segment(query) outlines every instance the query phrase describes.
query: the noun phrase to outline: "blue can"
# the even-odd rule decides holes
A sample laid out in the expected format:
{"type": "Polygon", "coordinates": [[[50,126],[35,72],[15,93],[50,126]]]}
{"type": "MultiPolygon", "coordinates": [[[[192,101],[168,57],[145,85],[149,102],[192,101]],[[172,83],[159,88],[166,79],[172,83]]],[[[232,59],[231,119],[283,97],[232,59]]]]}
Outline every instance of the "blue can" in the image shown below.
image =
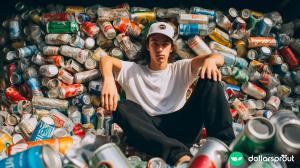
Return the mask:
{"type": "Polygon", "coordinates": [[[234,91],[240,92],[241,91],[241,87],[234,85],[230,84],[226,84],[226,90],[229,89],[233,90],[234,91]]]}
{"type": "Polygon", "coordinates": [[[273,22],[272,20],[268,18],[266,18],[262,19],[259,23],[258,28],[258,35],[261,36],[269,36],[271,30],[273,26],[273,22]]]}
{"type": "Polygon", "coordinates": [[[17,52],[18,57],[21,58],[30,57],[38,52],[38,49],[36,45],[30,45],[32,46],[28,46],[21,48],[18,49],[17,52]]]}
{"type": "Polygon", "coordinates": [[[283,76],[289,71],[289,67],[286,63],[282,63],[282,64],[273,65],[273,72],[278,74],[282,76],[283,76]]]}
{"type": "Polygon", "coordinates": [[[40,88],[40,84],[38,80],[35,78],[30,77],[27,82],[27,84],[31,90],[33,95],[36,96],[43,96],[43,94],[40,88]]]}
{"type": "Polygon", "coordinates": [[[207,36],[208,34],[208,25],[202,24],[180,24],[179,27],[179,35],[184,36],[190,36],[194,35],[207,36]]]}
{"type": "Polygon", "coordinates": [[[192,14],[196,14],[207,15],[209,18],[210,19],[212,20],[213,19],[216,17],[216,12],[215,10],[211,10],[199,7],[191,7],[190,9],[190,13],[192,14]]]}
{"type": "Polygon", "coordinates": [[[76,106],[80,106],[87,105],[91,104],[91,100],[89,95],[87,94],[82,94],[72,99],[70,99],[70,105],[76,106]]]}
{"type": "Polygon", "coordinates": [[[3,168],[62,168],[62,165],[60,157],[58,153],[53,150],[50,146],[46,145],[44,146],[35,146],[28,149],[24,151],[11,156],[2,160],[0,160],[0,167],[3,168]]]}
{"type": "Polygon", "coordinates": [[[47,116],[45,117],[44,117],[40,120],[35,129],[33,132],[32,137],[31,135],[30,141],[34,141],[50,139],[52,136],[54,132],[55,127],[55,123],[54,123],[53,119],[47,116]]]}
{"type": "Polygon", "coordinates": [[[112,135],[112,130],[113,118],[110,116],[105,116],[104,119],[103,124],[104,130],[104,134],[108,136],[112,135]]]}
{"type": "Polygon", "coordinates": [[[78,24],[81,24],[85,22],[91,21],[91,17],[89,15],[82,13],[78,13],[80,14],[75,15],[76,21],[78,24]]]}
{"type": "Polygon", "coordinates": [[[247,67],[248,65],[248,63],[246,59],[238,57],[236,57],[236,59],[235,66],[236,66],[242,69],[247,67]]]}
{"type": "Polygon", "coordinates": [[[89,124],[87,123],[98,124],[96,123],[95,122],[96,118],[97,118],[95,110],[93,106],[91,105],[84,105],[82,108],[82,115],[81,120],[82,118],[82,124],[89,124]]]}
{"type": "Polygon", "coordinates": [[[19,39],[21,34],[20,26],[18,21],[14,20],[13,20],[9,22],[9,35],[11,40],[19,39]]]}

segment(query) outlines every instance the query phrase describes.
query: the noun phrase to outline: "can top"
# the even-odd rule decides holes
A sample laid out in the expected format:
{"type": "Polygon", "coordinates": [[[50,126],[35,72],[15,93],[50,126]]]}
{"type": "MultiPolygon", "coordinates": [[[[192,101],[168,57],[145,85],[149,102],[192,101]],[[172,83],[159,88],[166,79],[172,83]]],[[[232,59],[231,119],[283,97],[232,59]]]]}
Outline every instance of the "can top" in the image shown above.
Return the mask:
{"type": "Polygon", "coordinates": [[[248,122],[246,126],[246,130],[248,134],[249,132],[249,136],[255,139],[264,140],[268,140],[272,138],[275,134],[275,126],[268,120],[262,117],[256,117],[248,121],[248,122]]]}
{"type": "Polygon", "coordinates": [[[264,18],[263,21],[266,25],[271,26],[273,26],[273,21],[269,18],[264,18]]]}
{"type": "Polygon", "coordinates": [[[291,119],[293,120],[289,120],[289,122],[284,123],[279,129],[279,135],[286,144],[291,147],[295,149],[296,150],[300,150],[300,121],[296,119],[291,119]]]}

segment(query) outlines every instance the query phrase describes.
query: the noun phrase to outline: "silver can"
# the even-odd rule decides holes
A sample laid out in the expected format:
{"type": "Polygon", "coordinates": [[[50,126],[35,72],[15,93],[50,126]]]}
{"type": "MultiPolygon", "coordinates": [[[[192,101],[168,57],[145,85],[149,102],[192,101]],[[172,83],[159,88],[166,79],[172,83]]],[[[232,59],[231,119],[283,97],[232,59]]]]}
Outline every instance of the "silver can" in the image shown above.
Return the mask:
{"type": "Polygon", "coordinates": [[[95,69],[87,71],[76,73],[74,76],[74,82],[77,83],[85,83],[92,80],[96,79],[101,76],[100,75],[100,74],[99,70],[95,69]]]}
{"type": "Polygon", "coordinates": [[[60,48],[55,46],[47,46],[43,47],[43,54],[46,55],[58,55],[59,53],[60,48]]]}
{"type": "Polygon", "coordinates": [[[72,73],[76,73],[81,72],[84,70],[83,68],[79,63],[72,59],[70,59],[66,62],[65,69],[72,73]]]}
{"type": "Polygon", "coordinates": [[[39,72],[42,76],[49,77],[53,77],[57,75],[58,74],[58,70],[57,66],[53,65],[43,65],[41,66],[40,67],[39,72]]]}
{"type": "Polygon", "coordinates": [[[280,105],[280,101],[281,102],[279,98],[275,96],[271,96],[267,102],[266,104],[266,108],[273,111],[278,111],[280,105]]]}
{"type": "Polygon", "coordinates": [[[48,34],[45,36],[45,40],[46,44],[53,45],[61,45],[68,44],[71,39],[71,35],[69,34],[48,34]]]}
{"type": "Polygon", "coordinates": [[[83,49],[85,44],[85,41],[78,35],[73,35],[70,41],[70,45],[73,47],[79,48],[83,49]]]}
{"type": "Polygon", "coordinates": [[[31,60],[34,64],[41,65],[39,66],[46,64],[45,59],[41,53],[39,51],[38,53],[32,56],[31,60]]]}
{"type": "Polygon", "coordinates": [[[193,158],[188,167],[191,168],[203,167],[207,167],[208,166],[207,159],[209,160],[209,165],[211,164],[215,165],[216,168],[221,168],[223,164],[227,161],[229,153],[230,152],[228,146],[221,141],[215,138],[209,137],[203,145],[199,150],[195,157],[193,158]],[[205,161],[203,160],[203,156],[205,156],[205,161]]]}
{"type": "Polygon", "coordinates": [[[85,39],[85,47],[86,49],[90,49],[94,48],[95,44],[95,42],[94,38],[89,37],[85,39]]]}
{"type": "Polygon", "coordinates": [[[54,99],[44,98],[46,97],[33,96],[32,101],[32,106],[36,108],[51,109],[57,109],[61,111],[67,111],[69,104],[70,103],[66,100],[54,99]]]}
{"type": "Polygon", "coordinates": [[[188,44],[191,49],[199,56],[203,57],[207,56],[212,53],[211,49],[207,46],[205,42],[198,36],[195,36],[188,39],[188,44]]]}
{"type": "Polygon", "coordinates": [[[85,61],[84,66],[87,70],[91,70],[96,68],[97,66],[97,62],[93,59],[91,58],[89,58],[85,61]]]}
{"type": "Polygon", "coordinates": [[[90,165],[92,165],[92,167],[103,166],[113,167],[120,168],[132,168],[132,167],[127,159],[116,144],[112,143],[108,143],[106,144],[101,146],[94,152],[91,160],[90,161],[90,165]]]}
{"type": "Polygon", "coordinates": [[[65,70],[64,69],[60,69],[58,73],[58,79],[67,84],[73,84],[74,80],[74,77],[71,75],[73,74],[71,74],[65,70]]]}
{"type": "Polygon", "coordinates": [[[77,61],[82,64],[84,64],[84,63],[88,57],[89,56],[89,52],[88,50],[84,50],[77,48],[72,47],[65,45],[64,45],[60,47],[60,51],[62,55],[73,58],[77,61]]]}
{"type": "Polygon", "coordinates": [[[101,29],[101,30],[107,39],[114,39],[116,36],[116,32],[113,26],[110,22],[103,22],[100,27],[101,29]]]}

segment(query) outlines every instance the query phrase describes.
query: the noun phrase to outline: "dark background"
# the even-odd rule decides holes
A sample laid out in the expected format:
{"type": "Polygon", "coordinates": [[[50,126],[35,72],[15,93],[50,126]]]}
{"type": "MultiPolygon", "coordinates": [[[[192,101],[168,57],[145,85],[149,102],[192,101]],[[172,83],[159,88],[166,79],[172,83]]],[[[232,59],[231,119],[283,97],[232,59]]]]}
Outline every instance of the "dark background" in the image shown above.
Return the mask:
{"type": "MultiPolygon", "coordinates": [[[[119,4],[123,2],[129,2],[130,6],[155,7],[189,7],[194,5],[209,8],[214,8],[224,10],[228,9],[230,7],[234,7],[238,9],[243,9],[245,8],[252,9],[263,12],[268,12],[276,10],[280,12],[283,16],[285,22],[296,18],[300,18],[300,0],[126,0],[128,1],[122,0],[23,0],[26,4],[30,6],[45,5],[52,3],[56,4],[75,5],[91,6],[92,5],[99,4],[105,6],[114,6],[119,4]]],[[[1,20],[10,14],[14,11],[14,4],[20,1],[17,0],[3,0],[0,6],[0,10],[1,20]]]]}
{"type": "MultiPolygon", "coordinates": [[[[282,15],[283,19],[285,23],[295,19],[300,19],[300,0],[126,0],[128,1],[122,0],[23,0],[28,6],[32,7],[41,6],[45,6],[48,4],[59,4],[70,5],[77,6],[75,5],[84,6],[89,6],[97,4],[104,6],[115,6],[125,2],[129,3],[130,6],[137,6],[153,8],[154,7],[181,7],[200,6],[205,8],[218,9],[223,11],[227,11],[229,7],[234,7],[239,10],[246,8],[266,13],[273,11],[279,11],[282,15]]],[[[2,0],[0,7],[0,21],[2,21],[8,16],[15,13],[14,5],[21,0],[2,0]]],[[[297,36],[300,34],[298,29],[297,33],[296,31],[297,36]]]]}

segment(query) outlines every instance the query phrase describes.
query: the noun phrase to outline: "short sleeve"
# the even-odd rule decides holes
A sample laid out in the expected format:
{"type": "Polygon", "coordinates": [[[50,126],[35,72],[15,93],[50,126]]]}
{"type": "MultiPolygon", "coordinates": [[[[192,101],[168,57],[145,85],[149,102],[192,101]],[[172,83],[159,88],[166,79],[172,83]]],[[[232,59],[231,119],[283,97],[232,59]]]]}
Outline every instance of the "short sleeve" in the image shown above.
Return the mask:
{"type": "Polygon", "coordinates": [[[197,74],[193,74],[192,72],[191,65],[192,59],[182,59],[184,60],[175,61],[177,62],[173,63],[173,68],[175,75],[176,73],[176,79],[177,77],[178,81],[183,81],[185,85],[189,86],[190,85],[196,80],[197,74]]]}
{"type": "Polygon", "coordinates": [[[127,84],[126,83],[126,82],[131,72],[132,74],[135,71],[137,64],[133,62],[125,61],[121,61],[122,67],[121,65],[121,69],[118,74],[114,74],[115,80],[121,85],[127,84]]]}

